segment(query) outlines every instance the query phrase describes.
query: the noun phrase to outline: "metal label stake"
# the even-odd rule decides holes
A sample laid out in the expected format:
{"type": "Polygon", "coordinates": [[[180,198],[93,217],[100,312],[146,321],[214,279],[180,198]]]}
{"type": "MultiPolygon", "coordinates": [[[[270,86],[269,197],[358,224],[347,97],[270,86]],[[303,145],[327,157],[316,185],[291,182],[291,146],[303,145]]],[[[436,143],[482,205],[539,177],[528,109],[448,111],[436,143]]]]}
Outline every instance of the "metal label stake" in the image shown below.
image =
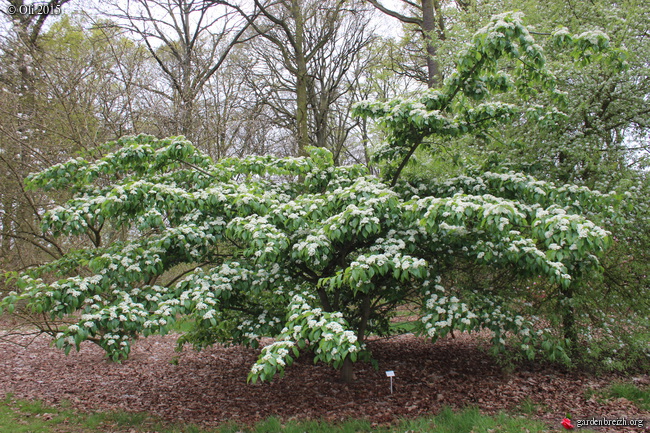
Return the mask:
{"type": "Polygon", "coordinates": [[[392,395],[393,393],[393,378],[395,375],[394,371],[386,371],[386,376],[390,378],[390,391],[392,395]]]}

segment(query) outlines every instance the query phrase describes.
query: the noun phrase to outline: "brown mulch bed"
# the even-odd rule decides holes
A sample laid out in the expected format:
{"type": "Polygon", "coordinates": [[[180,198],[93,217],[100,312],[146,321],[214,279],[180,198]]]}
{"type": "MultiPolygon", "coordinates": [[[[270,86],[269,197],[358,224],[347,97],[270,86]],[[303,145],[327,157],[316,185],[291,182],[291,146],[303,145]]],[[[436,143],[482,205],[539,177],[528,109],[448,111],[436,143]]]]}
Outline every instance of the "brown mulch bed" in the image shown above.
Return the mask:
{"type": "MultiPolygon", "coordinates": [[[[176,422],[190,422],[210,426],[231,420],[250,424],[273,415],[287,419],[321,418],[334,421],[362,417],[379,424],[392,422],[399,418],[438,413],[445,406],[456,408],[476,405],[483,413],[492,414],[504,410],[516,415],[526,399],[539,406],[539,413],[531,415],[548,423],[555,430],[566,413],[571,413],[574,417],[643,418],[650,422],[650,413],[641,411],[629,401],[621,399],[604,402],[585,398],[586,391],[605,387],[620,378],[613,375],[596,376],[578,372],[566,372],[540,366],[528,366],[505,372],[481,349],[477,338],[465,335],[444,339],[433,345],[410,334],[385,340],[376,340],[369,343],[379,366],[378,371],[368,364],[355,364],[356,383],[349,385],[338,382],[338,373],[326,365],[314,365],[307,355],[302,357],[281,377],[270,383],[246,384],[246,376],[259,351],[237,347],[213,347],[198,353],[189,349],[180,354],[174,352],[176,336],[154,336],[137,342],[128,361],[118,365],[107,361],[101,349],[91,344],[83,344],[80,352],[65,356],[61,350],[50,347],[48,338],[38,337],[26,348],[0,340],[0,396],[11,392],[16,398],[36,399],[55,404],[65,400],[77,408],[88,411],[111,410],[145,411],[176,422]],[[395,370],[395,391],[391,395],[386,370],[395,370]],[[169,361],[178,356],[178,365],[169,361]]],[[[650,383],[648,374],[624,379],[646,385],[650,383]]],[[[602,432],[649,431],[620,427],[615,430],[601,428],[602,432]]]]}

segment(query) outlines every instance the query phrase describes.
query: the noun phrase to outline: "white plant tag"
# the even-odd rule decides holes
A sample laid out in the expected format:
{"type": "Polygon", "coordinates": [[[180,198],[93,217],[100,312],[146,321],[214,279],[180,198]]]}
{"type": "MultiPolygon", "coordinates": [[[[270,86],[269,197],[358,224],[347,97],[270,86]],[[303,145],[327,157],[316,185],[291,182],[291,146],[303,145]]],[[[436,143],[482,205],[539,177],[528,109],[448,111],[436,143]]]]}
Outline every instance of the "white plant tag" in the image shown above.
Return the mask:
{"type": "Polygon", "coordinates": [[[395,377],[395,375],[394,371],[390,370],[392,371],[386,371],[386,376],[390,378],[390,391],[392,395],[393,393],[393,377],[395,377]]]}

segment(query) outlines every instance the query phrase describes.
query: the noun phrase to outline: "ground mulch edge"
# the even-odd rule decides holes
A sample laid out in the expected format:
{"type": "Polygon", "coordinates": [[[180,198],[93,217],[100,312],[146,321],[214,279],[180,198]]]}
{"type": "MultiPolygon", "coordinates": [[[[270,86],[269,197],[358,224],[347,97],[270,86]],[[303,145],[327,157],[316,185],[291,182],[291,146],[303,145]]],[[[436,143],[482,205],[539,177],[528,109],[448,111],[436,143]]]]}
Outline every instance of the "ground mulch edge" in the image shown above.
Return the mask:
{"type": "MultiPolygon", "coordinates": [[[[229,421],[251,424],[274,415],[284,420],[301,419],[321,419],[339,421],[351,418],[364,418],[375,424],[392,423],[399,419],[437,413],[447,406],[457,409],[474,406],[487,415],[507,411],[515,416],[533,417],[557,427],[566,413],[578,418],[643,418],[650,422],[650,413],[642,411],[625,399],[606,401],[587,396],[589,390],[598,390],[624,378],[613,374],[597,376],[579,372],[560,371],[548,366],[530,365],[504,371],[483,349],[475,336],[464,334],[440,340],[434,344],[412,335],[370,341],[369,346],[380,367],[376,370],[368,362],[355,365],[355,384],[339,383],[337,372],[323,364],[314,365],[309,356],[303,356],[280,377],[270,383],[246,384],[247,373],[260,351],[239,347],[216,346],[197,352],[188,348],[180,354],[174,351],[177,335],[155,336],[136,341],[130,359],[120,364],[107,361],[101,349],[90,343],[83,343],[80,352],[65,356],[63,352],[50,346],[48,337],[40,336],[25,348],[0,339],[0,395],[10,393],[17,398],[41,400],[51,405],[66,401],[79,410],[90,411],[122,410],[151,413],[166,420],[213,426],[229,421]],[[394,391],[391,395],[386,370],[395,371],[394,391]],[[537,413],[521,413],[522,402],[532,403],[537,413]]],[[[632,432],[649,430],[619,427],[595,429],[604,432],[632,432]]],[[[624,379],[644,385],[650,384],[648,374],[624,379]]],[[[28,337],[16,336],[14,342],[25,343],[28,337]]]]}

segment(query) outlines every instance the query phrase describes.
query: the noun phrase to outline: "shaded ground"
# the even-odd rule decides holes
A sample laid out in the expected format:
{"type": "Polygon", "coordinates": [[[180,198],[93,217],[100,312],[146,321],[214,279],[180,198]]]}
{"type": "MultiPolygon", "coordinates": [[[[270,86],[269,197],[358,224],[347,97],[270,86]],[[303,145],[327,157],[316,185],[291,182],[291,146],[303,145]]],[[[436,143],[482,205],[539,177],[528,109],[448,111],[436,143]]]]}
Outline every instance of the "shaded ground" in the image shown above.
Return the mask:
{"type": "MultiPolygon", "coordinates": [[[[379,363],[378,371],[368,364],[355,365],[356,382],[351,385],[338,383],[338,373],[326,366],[314,364],[306,355],[287,370],[285,377],[269,383],[251,385],[246,383],[247,372],[256,359],[257,351],[238,347],[213,347],[198,353],[188,349],[180,355],[174,351],[175,336],[151,337],[137,342],[128,361],[118,364],[105,361],[102,350],[91,344],[84,344],[80,352],[65,356],[62,351],[50,347],[47,338],[38,338],[26,348],[0,341],[0,396],[12,392],[16,398],[39,399],[51,404],[66,400],[81,410],[111,410],[146,411],[170,420],[215,425],[230,420],[251,423],[273,415],[286,419],[318,418],[340,420],[351,417],[368,419],[377,423],[388,423],[398,418],[436,413],[444,406],[459,408],[472,405],[489,414],[504,410],[544,420],[555,429],[567,412],[578,418],[645,418],[650,423],[650,413],[641,411],[625,399],[603,402],[584,396],[588,390],[602,388],[620,379],[613,375],[597,377],[583,373],[555,371],[547,367],[520,368],[506,373],[479,347],[476,339],[466,335],[441,340],[434,345],[409,335],[370,342],[371,350],[379,363]],[[395,370],[395,392],[391,395],[386,370],[395,370]],[[178,365],[169,361],[178,356],[178,365]]],[[[645,375],[626,379],[644,385],[650,383],[650,376],[645,375]]],[[[614,430],[602,428],[603,432],[649,431],[618,427],[614,430]]]]}

